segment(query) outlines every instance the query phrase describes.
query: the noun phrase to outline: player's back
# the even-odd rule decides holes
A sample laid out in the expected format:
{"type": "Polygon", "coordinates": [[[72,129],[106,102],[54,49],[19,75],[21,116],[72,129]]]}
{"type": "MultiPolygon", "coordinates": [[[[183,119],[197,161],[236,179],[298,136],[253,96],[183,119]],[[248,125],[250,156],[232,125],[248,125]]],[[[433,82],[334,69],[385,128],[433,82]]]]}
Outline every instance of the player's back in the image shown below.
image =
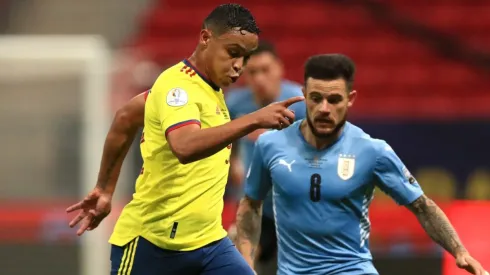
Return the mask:
{"type": "Polygon", "coordinates": [[[226,148],[207,158],[183,165],[173,154],[166,137],[172,131],[188,124],[198,124],[202,128],[215,127],[226,123],[230,120],[222,91],[202,76],[186,60],[161,73],[148,96],[145,109],[145,125],[140,147],[144,163],[141,173],[136,183],[136,191],[131,202],[125,207],[117,223],[111,242],[116,245],[122,245],[139,235],[162,248],[173,250],[194,250],[226,236],[226,232],[222,227],[221,215],[223,208],[223,195],[228,176],[230,148],[226,148]]]}
{"type": "Polygon", "coordinates": [[[350,274],[359,274],[349,267],[364,265],[362,269],[376,275],[376,271],[372,265],[368,242],[370,227],[367,211],[372,198],[374,186],[371,174],[373,166],[368,163],[376,157],[378,142],[371,138],[356,126],[347,123],[340,139],[325,150],[317,150],[307,143],[300,131],[301,122],[297,122],[285,130],[268,133],[261,136],[258,141],[265,167],[269,170],[274,200],[274,211],[277,227],[279,251],[279,274],[335,274],[340,271],[350,274]]]}

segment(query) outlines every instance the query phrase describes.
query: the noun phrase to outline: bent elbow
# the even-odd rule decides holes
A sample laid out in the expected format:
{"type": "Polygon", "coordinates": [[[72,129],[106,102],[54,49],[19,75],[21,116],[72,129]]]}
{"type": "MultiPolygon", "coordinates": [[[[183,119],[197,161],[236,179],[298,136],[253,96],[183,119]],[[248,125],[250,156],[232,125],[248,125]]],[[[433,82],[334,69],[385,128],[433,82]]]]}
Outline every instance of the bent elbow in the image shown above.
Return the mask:
{"type": "Polygon", "coordinates": [[[181,146],[175,146],[175,148],[172,148],[173,153],[180,163],[184,165],[192,162],[195,161],[192,153],[187,146],[183,145],[181,146]]]}
{"type": "Polygon", "coordinates": [[[128,111],[127,111],[123,108],[117,111],[114,118],[114,124],[120,129],[130,129],[131,127],[131,117],[128,111]]]}

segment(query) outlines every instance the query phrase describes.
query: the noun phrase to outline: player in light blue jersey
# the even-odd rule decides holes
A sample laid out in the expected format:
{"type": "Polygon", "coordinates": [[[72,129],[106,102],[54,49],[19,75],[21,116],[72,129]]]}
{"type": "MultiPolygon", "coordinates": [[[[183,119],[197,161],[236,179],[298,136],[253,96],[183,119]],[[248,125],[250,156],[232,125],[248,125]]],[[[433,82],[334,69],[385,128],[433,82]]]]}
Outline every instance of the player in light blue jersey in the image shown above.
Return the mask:
{"type": "Polygon", "coordinates": [[[385,141],[373,138],[354,125],[346,121],[348,110],[354,102],[357,93],[352,88],[355,68],[353,63],[348,57],[337,54],[313,56],[305,65],[304,92],[307,109],[307,118],[292,125],[287,129],[265,133],[257,140],[251,165],[248,171],[245,189],[246,197],[241,201],[237,215],[237,246],[249,263],[253,265],[254,252],[260,235],[260,221],[262,201],[272,189],[274,211],[278,240],[278,274],[283,275],[374,275],[378,273],[373,264],[369,246],[370,222],[368,216],[368,210],[376,186],[391,196],[398,204],[406,206],[414,213],[429,236],[456,258],[457,265],[473,274],[486,274],[479,262],[472,258],[459,239],[457,234],[444,213],[432,200],[425,196],[418,183],[392,149],[385,141]]]}
{"type": "MultiPolygon", "coordinates": [[[[233,89],[227,92],[226,101],[231,118],[235,119],[244,115],[252,113],[273,102],[284,100],[296,96],[303,96],[302,90],[300,85],[290,81],[284,80],[284,68],[275,48],[271,43],[261,40],[257,49],[252,52],[245,68],[244,73],[247,87],[233,89]]],[[[272,197],[270,192],[264,201],[263,210],[261,239],[259,245],[260,248],[257,254],[257,271],[262,271],[268,273],[275,273],[276,264],[277,242],[272,207],[272,197]]],[[[256,138],[266,130],[258,130],[241,139],[233,145],[230,171],[231,181],[240,186],[244,179],[243,167],[249,167],[254,149],[256,138]]],[[[290,105],[289,109],[294,111],[296,120],[300,120],[306,117],[306,107],[303,101],[290,105]]],[[[239,192],[239,198],[243,196],[243,192],[239,192]]]]}

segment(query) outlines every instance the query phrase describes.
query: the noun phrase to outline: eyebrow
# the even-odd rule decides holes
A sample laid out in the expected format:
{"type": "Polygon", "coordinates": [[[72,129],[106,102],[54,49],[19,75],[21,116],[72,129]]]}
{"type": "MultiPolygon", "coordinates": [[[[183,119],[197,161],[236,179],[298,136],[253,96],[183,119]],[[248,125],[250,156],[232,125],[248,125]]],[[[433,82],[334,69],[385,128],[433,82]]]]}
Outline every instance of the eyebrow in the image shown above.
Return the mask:
{"type": "Polygon", "coordinates": [[[236,43],[234,43],[226,45],[229,47],[237,47],[241,49],[242,51],[247,52],[247,49],[241,45],[236,43]]]}

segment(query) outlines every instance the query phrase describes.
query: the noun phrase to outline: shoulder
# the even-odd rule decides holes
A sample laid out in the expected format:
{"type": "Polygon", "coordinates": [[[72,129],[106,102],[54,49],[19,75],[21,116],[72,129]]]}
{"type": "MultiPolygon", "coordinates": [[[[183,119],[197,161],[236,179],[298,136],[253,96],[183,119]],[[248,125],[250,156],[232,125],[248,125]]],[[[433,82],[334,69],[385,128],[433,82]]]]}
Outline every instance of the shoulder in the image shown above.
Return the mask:
{"type": "Polygon", "coordinates": [[[273,148],[278,146],[280,147],[281,142],[284,138],[284,132],[282,131],[274,130],[270,130],[260,135],[256,141],[255,145],[263,151],[268,151],[273,148]]]}
{"type": "Polygon", "coordinates": [[[235,108],[239,106],[245,102],[248,102],[252,96],[251,90],[245,87],[240,87],[238,88],[231,89],[226,92],[225,98],[228,108],[231,109],[235,108]]]}
{"type": "Polygon", "coordinates": [[[297,121],[287,128],[282,130],[271,130],[266,132],[259,136],[256,142],[255,146],[259,146],[261,149],[269,151],[277,149],[282,150],[287,147],[290,142],[291,137],[296,135],[295,131],[297,131],[299,126],[298,125],[302,121],[297,121]]]}
{"type": "Polygon", "coordinates": [[[392,150],[391,148],[385,140],[374,138],[365,132],[359,127],[351,123],[347,123],[348,130],[347,134],[352,143],[356,144],[359,149],[364,153],[369,153],[369,155],[378,157],[388,151],[392,150]]]}
{"type": "Polygon", "coordinates": [[[201,90],[199,83],[199,77],[197,77],[197,73],[190,68],[186,66],[182,61],[164,71],[159,75],[152,88],[152,92],[168,94],[170,92],[175,89],[183,91],[187,94],[192,93],[196,93],[196,90],[201,90]]]}

